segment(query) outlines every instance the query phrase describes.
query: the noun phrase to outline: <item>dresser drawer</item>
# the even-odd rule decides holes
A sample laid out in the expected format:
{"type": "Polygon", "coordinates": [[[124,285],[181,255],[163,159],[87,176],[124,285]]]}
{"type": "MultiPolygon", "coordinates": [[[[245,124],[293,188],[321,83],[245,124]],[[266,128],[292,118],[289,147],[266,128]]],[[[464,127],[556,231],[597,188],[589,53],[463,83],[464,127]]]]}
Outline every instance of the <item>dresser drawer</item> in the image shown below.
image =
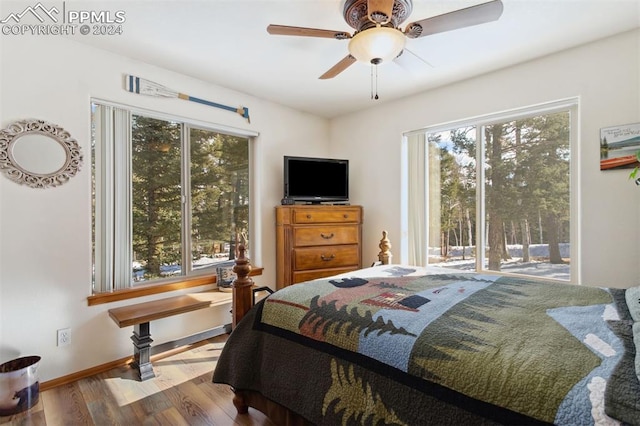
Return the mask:
{"type": "Polygon", "coordinates": [[[295,247],[308,246],[317,246],[349,244],[357,244],[359,241],[359,234],[360,230],[358,225],[346,225],[344,226],[302,226],[293,228],[293,243],[295,247]]]}
{"type": "Polygon", "coordinates": [[[293,249],[294,265],[294,271],[303,270],[318,269],[333,268],[360,264],[358,245],[331,246],[300,248],[293,249]]]}
{"type": "Polygon", "coordinates": [[[302,208],[293,210],[293,223],[298,224],[329,223],[360,223],[361,219],[360,214],[361,210],[357,207],[338,207],[340,208],[324,209],[316,209],[312,208],[306,209],[302,208]]]}
{"type": "Polygon", "coordinates": [[[326,269],[304,271],[294,272],[293,275],[292,284],[297,283],[308,281],[331,276],[345,273],[360,269],[356,266],[352,266],[350,267],[326,269]]]}

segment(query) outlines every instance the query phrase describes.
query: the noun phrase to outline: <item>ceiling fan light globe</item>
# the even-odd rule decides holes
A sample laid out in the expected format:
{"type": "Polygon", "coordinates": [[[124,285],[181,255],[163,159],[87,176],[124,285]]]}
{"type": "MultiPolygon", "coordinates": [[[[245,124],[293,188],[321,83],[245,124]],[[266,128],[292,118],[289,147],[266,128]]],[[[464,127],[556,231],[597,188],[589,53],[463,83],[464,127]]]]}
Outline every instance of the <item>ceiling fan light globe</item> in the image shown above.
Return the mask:
{"type": "Polygon", "coordinates": [[[405,35],[397,29],[388,27],[375,27],[360,32],[354,35],[351,39],[348,47],[350,54],[358,60],[370,64],[374,59],[381,63],[389,62],[396,58],[402,51],[405,45],[406,39],[405,35]]]}

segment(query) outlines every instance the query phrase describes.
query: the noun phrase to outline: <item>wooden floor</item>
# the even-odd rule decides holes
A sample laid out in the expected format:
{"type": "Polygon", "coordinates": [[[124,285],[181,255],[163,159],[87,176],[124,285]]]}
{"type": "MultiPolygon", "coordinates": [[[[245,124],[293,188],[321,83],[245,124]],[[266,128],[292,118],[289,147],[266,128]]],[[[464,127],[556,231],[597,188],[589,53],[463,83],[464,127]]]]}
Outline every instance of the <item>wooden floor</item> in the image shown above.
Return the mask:
{"type": "Polygon", "coordinates": [[[12,416],[0,417],[0,425],[59,425],[63,426],[80,425],[124,425],[128,426],[143,425],[252,425],[275,426],[261,413],[251,408],[248,415],[238,415],[232,403],[233,394],[227,385],[212,384],[212,373],[221,350],[228,336],[223,335],[193,346],[190,350],[159,359],[154,359],[155,378],[142,382],[137,380],[133,371],[128,366],[114,369],[104,373],[41,392],[39,402],[29,410],[12,416]]]}

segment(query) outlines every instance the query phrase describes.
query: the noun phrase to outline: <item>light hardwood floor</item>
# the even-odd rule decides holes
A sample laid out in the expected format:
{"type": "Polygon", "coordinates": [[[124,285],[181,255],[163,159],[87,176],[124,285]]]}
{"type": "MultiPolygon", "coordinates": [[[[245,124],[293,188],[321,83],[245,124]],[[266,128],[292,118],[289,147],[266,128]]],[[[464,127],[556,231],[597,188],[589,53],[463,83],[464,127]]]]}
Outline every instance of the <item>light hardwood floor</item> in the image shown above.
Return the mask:
{"type": "Polygon", "coordinates": [[[46,425],[50,426],[91,425],[124,425],[128,426],[143,425],[249,425],[275,426],[261,413],[250,408],[249,415],[238,415],[232,401],[233,394],[228,386],[212,383],[212,373],[221,350],[228,336],[222,335],[192,347],[188,350],[159,359],[154,359],[155,378],[142,382],[138,381],[130,367],[126,366],[41,392],[39,402],[29,410],[12,416],[0,417],[0,425],[46,425]]]}

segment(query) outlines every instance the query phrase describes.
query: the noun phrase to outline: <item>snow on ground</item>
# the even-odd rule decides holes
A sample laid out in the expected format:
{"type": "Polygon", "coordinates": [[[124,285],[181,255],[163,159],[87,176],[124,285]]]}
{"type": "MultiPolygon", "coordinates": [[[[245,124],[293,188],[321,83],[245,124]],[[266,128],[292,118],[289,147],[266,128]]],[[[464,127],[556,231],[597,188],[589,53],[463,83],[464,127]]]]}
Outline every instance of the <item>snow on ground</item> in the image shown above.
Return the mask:
{"type": "MultiPolygon", "coordinates": [[[[231,266],[234,264],[234,260],[228,260],[229,253],[218,255],[212,257],[204,256],[194,261],[192,265],[192,270],[198,270],[206,268],[210,268],[226,266],[231,266]]],[[[181,274],[181,266],[178,264],[172,264],[170,265],[161,265],[160,268],[161,273],[163,277],[179,275],[181,274]]],[[[140,262],[134,261],[133,264],[133,277],[136,282],[145,280],[145,273],[146,271],[140,262]]]]}
{"type": "MultiPolygon", "coordinates": [[[[548,258],[548,245],[544,244],[535,244],[530,246],[529,250],[531,261],[526,263],[522,262],[522,245],[508,245],[507,247],[512,259],[508,261],[503,261],[501,271],[560,280],[570,281],[570,264],[552,264],[545,260],[539,260],[542,258],[548,258]]],[[[429,265],[464,270],[475,270],[475,258],[471,257],[471,248],[465,247],[465,260],[462,259],[462,247],[451,247],[449,261],[431,264],[429,265]]],[[[564,242],[560,247],[561,256],[565,259],[570,259],[570,245],[564,242]]],[[[430,252],[433,257],[440,250],[431,248],[430,252]]]]}

